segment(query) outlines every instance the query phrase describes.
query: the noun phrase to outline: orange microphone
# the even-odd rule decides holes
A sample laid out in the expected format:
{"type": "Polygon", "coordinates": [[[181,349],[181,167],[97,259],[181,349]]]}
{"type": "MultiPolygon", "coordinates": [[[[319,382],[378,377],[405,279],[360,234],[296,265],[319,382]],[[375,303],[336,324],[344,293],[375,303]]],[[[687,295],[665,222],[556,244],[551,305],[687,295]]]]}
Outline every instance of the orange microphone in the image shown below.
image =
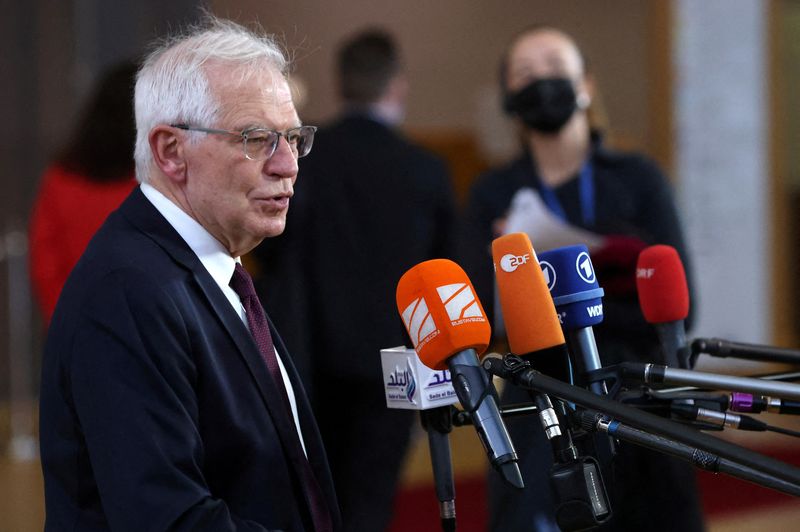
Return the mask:
{"type": "Polygon", "coordinates": [[[570,381],[569,359],[559,317],[536,255],[528,235],[522,232],[507,234],[492,241],[492,252],[499,299],[511,352],[529,360],[537,370],[564,381],[570,381]]]}
{"type": "Polygon", "coordinates": [[[433,369],[440,370],[447,369],[447,359],[454,354],[465,349],[474,349],[479,356],[484,352],[490,341],[491,328],[473,287],[467,275],[459,265],[446,259],[435,259],[418,264],[403,275],[398,283],[396,297],[398,308],[421,361],[433,369]]]}
{"type": "Polygon", "coordinates": [[[517,463],[517,455],[497,407],[497,394],[486,371],[479,365],[478,354],[484,352],[490,340],[491,328],[471,282],[461,267],[449,260],[435,259],[418,264],[406,272],[398,282],[396,294],[397,308],[421,361],[433,369],[449,369],[454,390],[463,408],[471,413],[474,424],[491,464],[510,485],[519,488],[525,487],[517,463]]]}

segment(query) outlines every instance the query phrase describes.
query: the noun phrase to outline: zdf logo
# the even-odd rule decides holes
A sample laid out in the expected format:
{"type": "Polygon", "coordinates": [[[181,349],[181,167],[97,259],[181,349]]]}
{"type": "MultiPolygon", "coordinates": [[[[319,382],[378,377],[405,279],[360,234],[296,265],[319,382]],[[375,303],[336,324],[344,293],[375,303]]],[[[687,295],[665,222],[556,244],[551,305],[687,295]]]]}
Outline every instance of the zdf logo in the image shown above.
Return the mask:
{"type": "Polygon", "coordinates": [[[502,270],[509,273],[515,271],[518,267],[527,263],[530,258],[530,254],[526,254],[519,256],[511,254],[505,254],[500,260],[500,265],[502,270]]]}

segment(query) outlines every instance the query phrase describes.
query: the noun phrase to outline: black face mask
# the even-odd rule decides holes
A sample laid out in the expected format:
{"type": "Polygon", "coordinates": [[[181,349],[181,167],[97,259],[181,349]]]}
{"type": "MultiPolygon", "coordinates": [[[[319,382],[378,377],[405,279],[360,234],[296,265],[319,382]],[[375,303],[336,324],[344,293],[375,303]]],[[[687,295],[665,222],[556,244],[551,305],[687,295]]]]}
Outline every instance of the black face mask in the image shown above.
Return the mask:
{"type": "Polygon", "coordinates": [[[567,122],[577,108],[576,96],[572,81],[566,78],[548,78],[536,80],[515,93],[506,94],[503,105],[506,112],[516,115],[530,128],[545,133],[554,133],[560,130],[567,122]]]}

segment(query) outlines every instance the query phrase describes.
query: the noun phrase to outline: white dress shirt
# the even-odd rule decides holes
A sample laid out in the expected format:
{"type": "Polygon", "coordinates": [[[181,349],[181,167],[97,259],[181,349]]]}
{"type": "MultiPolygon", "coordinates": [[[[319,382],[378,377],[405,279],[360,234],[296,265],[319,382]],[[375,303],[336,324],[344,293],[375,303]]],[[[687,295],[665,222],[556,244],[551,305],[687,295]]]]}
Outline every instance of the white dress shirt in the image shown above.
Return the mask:
{"type": "MultiPolygon", "coordinates": [[[[227,298],[246,326],[248,326],[245,310],[238,295],[229,285],[235,268],[235,264],[241,261],[239,257],[233,258],[220,242],[211,235],[206,229],[169,199],[149,184],[144,183],[139,186],[145,196],[164,217],[193,251],[227,298]]],[[[305,453],[305,447],[297,411],[296,401],[292,385],[280,356],[276,348],[275,353],[289,400],[294,421],[301,444],[305,453]]]]}

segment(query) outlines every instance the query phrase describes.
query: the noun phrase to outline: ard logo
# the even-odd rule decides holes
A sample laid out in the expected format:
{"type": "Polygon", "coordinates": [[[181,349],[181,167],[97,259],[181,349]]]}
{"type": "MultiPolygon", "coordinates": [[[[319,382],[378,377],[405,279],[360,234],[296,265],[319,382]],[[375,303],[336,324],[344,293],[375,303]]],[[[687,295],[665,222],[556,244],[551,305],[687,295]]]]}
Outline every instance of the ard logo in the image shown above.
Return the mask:
{"type": "Polygon", "coordinates": [[[576,269],[578,274],[582,280],[589,284],[593,284],[595,281],[595,275],[589,254],[585,252],[580,252],[576,260],[576,269]]]}

